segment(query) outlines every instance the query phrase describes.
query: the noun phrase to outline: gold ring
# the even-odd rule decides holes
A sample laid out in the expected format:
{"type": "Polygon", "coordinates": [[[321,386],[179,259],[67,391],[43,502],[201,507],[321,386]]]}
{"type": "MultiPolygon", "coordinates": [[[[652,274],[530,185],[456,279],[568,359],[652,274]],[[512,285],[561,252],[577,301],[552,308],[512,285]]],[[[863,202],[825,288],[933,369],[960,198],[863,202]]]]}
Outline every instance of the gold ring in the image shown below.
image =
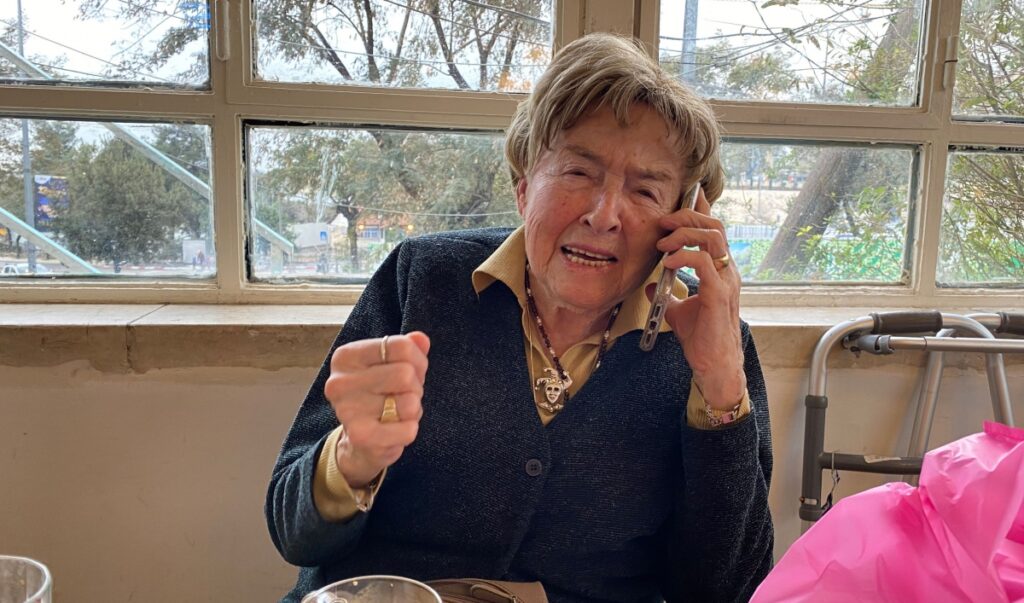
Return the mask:
{"type": "Polygon", "coordinates": [[[714,258],[713,261],[716,266],[716,270],[720,271],[724,269],[730,265],[731,259],[729,253],[727,253],[719,258],[714,258]]]}
{"type": "Polygon", "coordinates": [[[383,404],[383,409],[379,419],[381,423],[385,423],[396,422],[400,420],[397,410],[397,404],[394,396],[389,395],[385,397],[383,404]]]}
{"type": "Polygon", "coordinates": [[[390,335],[386,335],[381,339],[380,346],[380,355],[381,363],[385,364],[388,363],[387,356],[387,342],[390,335]]]}

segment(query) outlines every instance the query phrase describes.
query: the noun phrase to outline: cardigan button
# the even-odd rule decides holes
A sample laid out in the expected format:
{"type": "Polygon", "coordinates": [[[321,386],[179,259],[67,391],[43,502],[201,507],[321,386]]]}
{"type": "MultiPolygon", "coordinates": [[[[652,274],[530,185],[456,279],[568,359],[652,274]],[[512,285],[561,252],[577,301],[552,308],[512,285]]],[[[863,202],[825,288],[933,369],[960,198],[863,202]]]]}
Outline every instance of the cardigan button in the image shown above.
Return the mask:
{"type": "Polygon", "coordinates": [[[539,476],[543,470],[543,466],[542,462],[538,459],[531,459],[526,462],[525,469],[528,476],[534,477],[539,476]]]}

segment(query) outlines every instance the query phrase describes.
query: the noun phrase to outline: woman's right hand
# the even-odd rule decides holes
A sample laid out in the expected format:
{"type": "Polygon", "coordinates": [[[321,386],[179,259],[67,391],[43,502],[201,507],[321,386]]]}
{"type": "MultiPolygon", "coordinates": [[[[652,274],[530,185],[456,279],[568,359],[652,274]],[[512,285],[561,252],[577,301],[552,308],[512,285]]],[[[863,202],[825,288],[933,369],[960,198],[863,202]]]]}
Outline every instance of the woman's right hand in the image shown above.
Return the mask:
{"type": "Polygon", "coordinates": [[[348,343],[337,348],[331,357],[331,374],[325,385],[324,392],[345,432],[339,440],[335,453],[340,472],[352,488],[364,487],[401,456],[405,448],[415,440],[423,410],[421,402],[428,363],[429,336],[419,331],[403,335],[388,336],[386,343],[386,355],[381,347],[382,339],[367,339],[348,343]],[[399,420],[394,422],[380,422],[385,400],[388,396],[394,396],[399,420]]]}

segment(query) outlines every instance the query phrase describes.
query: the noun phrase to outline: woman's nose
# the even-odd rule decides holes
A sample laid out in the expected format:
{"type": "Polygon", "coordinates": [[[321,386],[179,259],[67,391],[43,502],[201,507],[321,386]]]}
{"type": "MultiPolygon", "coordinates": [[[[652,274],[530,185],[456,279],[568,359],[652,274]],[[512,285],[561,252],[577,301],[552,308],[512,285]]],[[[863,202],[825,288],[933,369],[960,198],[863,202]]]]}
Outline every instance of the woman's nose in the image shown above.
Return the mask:
{"type": "Polygon", "coordinates": [[[617,232],[621,227],[621,215],[624,208],[625,199],[621,186],[611,184],[603,187],[596,191],[590,210],[583,215],[583,222],[597,232],[617,232]]]}

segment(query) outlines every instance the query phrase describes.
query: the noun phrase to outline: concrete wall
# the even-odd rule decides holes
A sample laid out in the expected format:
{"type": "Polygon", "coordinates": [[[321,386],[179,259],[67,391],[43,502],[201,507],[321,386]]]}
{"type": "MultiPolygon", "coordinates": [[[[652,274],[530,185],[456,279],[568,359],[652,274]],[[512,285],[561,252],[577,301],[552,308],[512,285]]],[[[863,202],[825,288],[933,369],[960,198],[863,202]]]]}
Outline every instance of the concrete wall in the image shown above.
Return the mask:
{"type": "MultiPolygon", "coordinates": [[[[279,559],[269,539],[262,512],[266,483],[278,448],[334,329],[327,326],[311,333],[287,328],[290,340],[277,339],[282,354],[293,346],[302,366],[274,366],[261,355],[265,346],[234,339],[230,333],[185,327],[154,339],[143,356],[152,362],[143,369],[119,362],[96,362],[97,348],[84,345],[79,330],[57,327],[34,335],[0,328],[0,553],[27,555],[45,562],[54,573],[56,600],[84,603],[122,601],[271,601],[283,594],[293,582],[294,570],[279,559]],[[82,354],[68,353],[68,348],[93,350],[82,354]],[[47,367],[46,357],[61,359],[47,367]]],[[[826,447],[849,452],[893,453],[909,439],[908,407],[921,369],[916,355],[856,361],[843,352],[829,378],[830,409],[826,447]]],[[[798,504],[807,357],[821,327],[806,331],[794,326],[776,325],[757,328],[770,394],[776,469],[770,501],[776,524],[779,554],[799,535],[798,504]]],[[[932,441],[939,444],[979,430],[982,421],[990,415],[986,382],[978,362],[952,359],[943,384],[943,396],[932,441]]],[[[1011,364],[1011,386],[1017,417],[1024,417],[1024,365],[1011,364]]],[[[845,495],[882,483],[883,478],[844,473],[838,494],[845,495]]]]}
{"type": "Polygon", "coordinates": [[[49,565],[55,579],[55,601],[95,602],[134,601],[270,601],[287,591],[295,572],[280,559],[269,538],[262,510],[267,481],[281,442],[311,377],[311,370],[175,369],[132,375],[103,374],[77,362],[49,368],[0,368],[0,552],[33,557],[49,565]]]}

